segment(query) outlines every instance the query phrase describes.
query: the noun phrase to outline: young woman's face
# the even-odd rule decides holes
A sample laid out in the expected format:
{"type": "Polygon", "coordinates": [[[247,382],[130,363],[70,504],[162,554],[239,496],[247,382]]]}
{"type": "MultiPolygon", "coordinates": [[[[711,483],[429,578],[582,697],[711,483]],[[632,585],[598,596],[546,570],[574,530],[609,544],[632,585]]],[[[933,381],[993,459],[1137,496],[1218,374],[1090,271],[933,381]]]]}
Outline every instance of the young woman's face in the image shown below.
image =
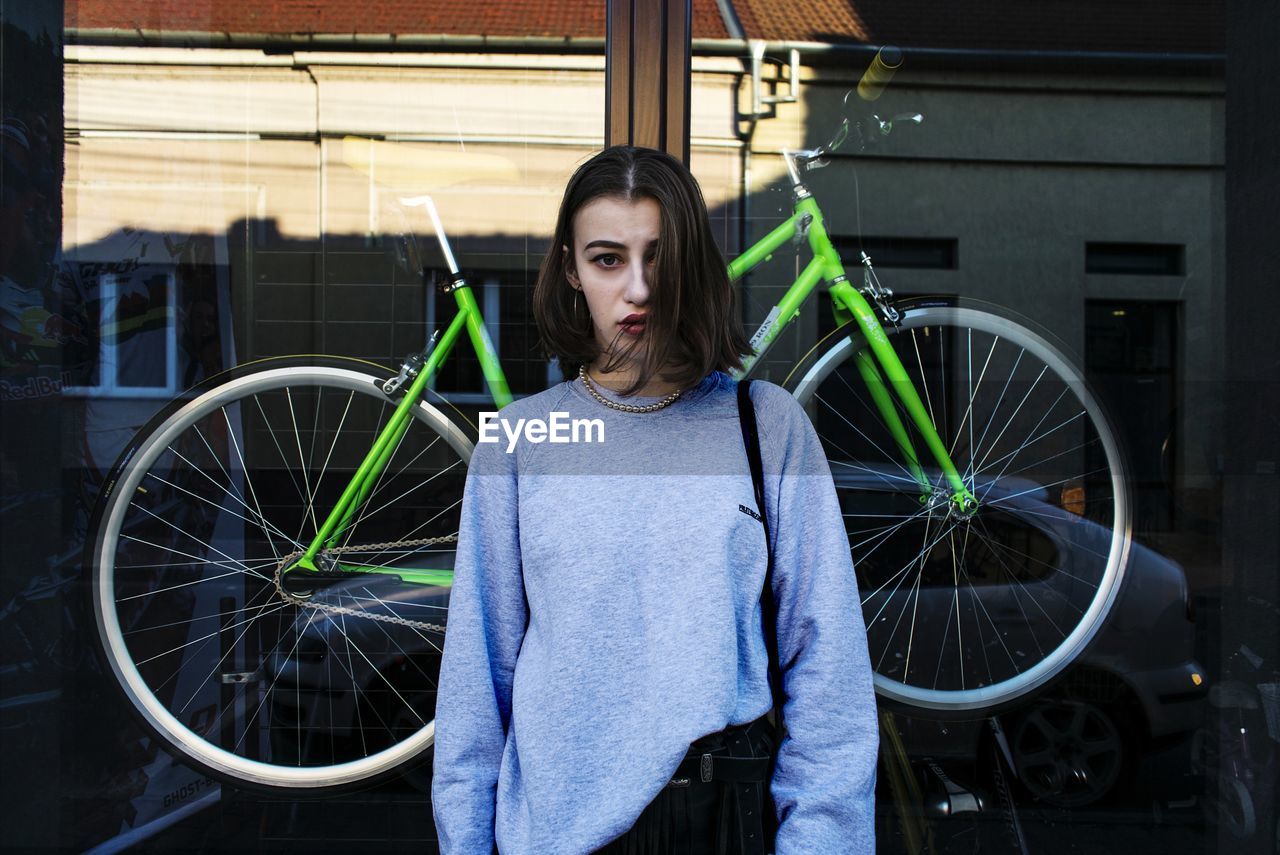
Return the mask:
{"type": "Polygon", "coordinates": [[[611,350],[620,351],[635,343],[632,362],[642,358],[646,342],[644,320],[651,291],[655,257],[660,231],[659,205],[648,197],[629,201],[614,197],[598,197],[580,208],[573,219],[574,246],[562,249],[566,254],[573,253],[568,265],[570,285],[581,289],[592,319],[595,335],[604,355],[600,364],[607,360],[611,350]]]}

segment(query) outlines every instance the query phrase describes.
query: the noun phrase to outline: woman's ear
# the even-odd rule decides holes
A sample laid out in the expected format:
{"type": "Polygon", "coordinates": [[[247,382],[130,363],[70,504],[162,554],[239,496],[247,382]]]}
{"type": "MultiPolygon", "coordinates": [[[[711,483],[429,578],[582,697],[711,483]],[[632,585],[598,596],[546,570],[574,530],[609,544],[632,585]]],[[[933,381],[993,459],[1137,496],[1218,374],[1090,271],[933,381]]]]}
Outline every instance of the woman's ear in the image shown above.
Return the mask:
{"type": "Polygon", "coordinates": [[[575,288],[579,287],[579,281],[575,271],[568,247],[562,244],[562,264],[565,270],[567,281],[575,288]]]}

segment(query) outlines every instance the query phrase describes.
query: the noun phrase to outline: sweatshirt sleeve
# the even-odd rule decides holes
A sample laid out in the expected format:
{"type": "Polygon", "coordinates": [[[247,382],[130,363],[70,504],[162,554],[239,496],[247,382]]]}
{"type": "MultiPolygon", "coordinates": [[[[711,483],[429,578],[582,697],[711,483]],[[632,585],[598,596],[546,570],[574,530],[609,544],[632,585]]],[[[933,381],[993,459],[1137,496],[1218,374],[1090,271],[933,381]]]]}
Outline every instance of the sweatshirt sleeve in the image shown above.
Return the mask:
{"type": "Polygon", "coordinates": [[[774,391],[778,414],[771,437],[763,423],[761,435],[767,474],[771,455],[779,468],[772,521],[779,660],[783,675],[785,736],[779,748],[771,789],[779,821],[776,855],[822,852],[870,853],[875,851],[874,799],[879,739],[877,711],[860,599],[843,519],[829,465],[813,426],[803,408],[780,388],[774,391]]]}
{"type": "Polygon", "coordinates": [[[518,530],[518,500],[515,455],[507,453],[499,443],[479,443],[473,453],[464,488],[454,574],[436,704],[432,805],[441,852],[447,855],[489,855],[494,849],[496,788],[511,712],[511,692],[515,665],[526,627],[528,610],[524,592],[518,530]]]}

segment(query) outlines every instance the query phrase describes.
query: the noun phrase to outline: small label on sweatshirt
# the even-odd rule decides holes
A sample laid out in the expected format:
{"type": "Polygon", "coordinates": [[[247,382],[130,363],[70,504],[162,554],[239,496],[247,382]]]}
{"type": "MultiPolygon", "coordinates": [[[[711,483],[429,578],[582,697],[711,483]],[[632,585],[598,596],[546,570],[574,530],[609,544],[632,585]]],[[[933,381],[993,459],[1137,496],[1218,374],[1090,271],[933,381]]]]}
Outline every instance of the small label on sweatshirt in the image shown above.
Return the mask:
{"type": "Polygon", "coordinates": [[[739,506],[739,510],[759,521],[763,522],[761,516],[754,510],[744,505],[740,504],[739,506]]]}

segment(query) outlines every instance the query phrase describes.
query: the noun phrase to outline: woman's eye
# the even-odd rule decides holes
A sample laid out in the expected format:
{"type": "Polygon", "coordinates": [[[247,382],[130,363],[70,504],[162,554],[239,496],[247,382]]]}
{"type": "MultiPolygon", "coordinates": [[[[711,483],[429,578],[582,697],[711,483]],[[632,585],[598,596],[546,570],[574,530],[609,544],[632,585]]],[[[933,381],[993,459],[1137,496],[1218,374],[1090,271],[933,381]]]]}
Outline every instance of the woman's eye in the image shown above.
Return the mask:
{"type": "Polygon", "coordinates": [[[603,267],[608,268],[615,267],[621,263],[621,259],[616,254],[603,254],[592,259],[593,263],[596,263],[603,267]]]}

